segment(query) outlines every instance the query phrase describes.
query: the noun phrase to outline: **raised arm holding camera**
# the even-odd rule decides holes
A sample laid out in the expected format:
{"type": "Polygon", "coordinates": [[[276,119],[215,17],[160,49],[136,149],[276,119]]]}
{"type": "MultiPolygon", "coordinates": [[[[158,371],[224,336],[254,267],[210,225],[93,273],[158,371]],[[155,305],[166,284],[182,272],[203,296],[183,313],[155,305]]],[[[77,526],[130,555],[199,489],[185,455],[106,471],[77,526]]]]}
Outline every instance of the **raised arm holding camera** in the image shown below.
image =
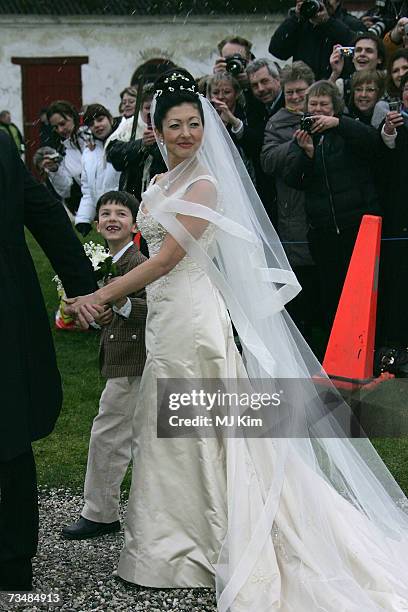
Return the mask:
{"type": "Polygon", "coordinates": [[[344,99],[348,106],[351,96],[351,83],[350,74],[364,70],[383,70],[385,67],[386,54],[383,42],[378,36],[370,32],[366,32],[355,37],[353,46],[346,47],[336,44],[330,57],[330,64],[332,72],[329,80],[336,84],[344,99]]]}
{"type": "Polygon", "coordinates": [[[345,11],[341,5],[341,0],[325,0],[321,3],[317,0],[297,0],[295,7],[289,11],[288,17],[277,29],[272,36],[269,47],[270,53],[280,59],[289,59],[292,55],[294,61],[301,60],[308,64],[318,78],[328,78],[330,74],[330,64],[329,60],[334,43],[344,46],[350,46],[356,32],[362,32],[366,30],[362,22],[345,11]]]}

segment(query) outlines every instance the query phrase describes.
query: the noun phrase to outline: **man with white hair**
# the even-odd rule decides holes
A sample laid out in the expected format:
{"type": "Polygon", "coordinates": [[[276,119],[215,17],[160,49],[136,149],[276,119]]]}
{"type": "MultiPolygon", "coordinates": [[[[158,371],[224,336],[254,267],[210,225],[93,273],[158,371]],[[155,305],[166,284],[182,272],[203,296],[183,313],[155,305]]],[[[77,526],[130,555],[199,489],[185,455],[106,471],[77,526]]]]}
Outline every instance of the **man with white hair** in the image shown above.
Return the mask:
{"type": "Polygon", "coordinates": [[[275,62],[267,58],[260,58],[254,60],[248,64],[246,71],[248,78],[250,87],[254,96],[265,106],[265,113],[268,118],[284,106],[284,98],[281,87],[279,69],[275,62]]]}
{"type": "Polygon", "coordinates": [[[269,177],[263,172],[260,162],[260,156],[263,144],[266,125],[269,118],[284,106],[284,98],[281,87],[280,80],[279,68],[271,59],[265,58],[254,59],[254,60],[247,65],[246,72],[251,90],[253,95],[262,105],[263,112],[251,117],[249,121],[249,127],[253,134],[253,141],[255,145],[252,158],[256,177],[257,191],[272,222],[276,223],[276,193],[269,177]]]}

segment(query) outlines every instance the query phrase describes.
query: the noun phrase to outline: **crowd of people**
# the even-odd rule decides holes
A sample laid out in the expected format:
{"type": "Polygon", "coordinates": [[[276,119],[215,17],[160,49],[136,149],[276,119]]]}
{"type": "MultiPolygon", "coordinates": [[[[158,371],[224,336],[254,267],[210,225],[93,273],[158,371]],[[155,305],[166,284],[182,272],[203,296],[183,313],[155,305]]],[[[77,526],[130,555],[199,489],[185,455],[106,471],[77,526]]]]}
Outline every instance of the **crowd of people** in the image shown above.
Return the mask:
{"type": "MultiPolygon", "coordinates": [[[[219,114],[241,157],[271,220],[277,229],[289,259],[304,290],[287,308],[309,342],[319,351],[313,328],[323,327],[326,339],[333,320],[361,219],[365,213],[383,216],[383,237],[388,239],[382,257],[377,345],[403,349],[408,344],[406,315],[396,306],[395,291],[399,291],[395,278],[405,257],[407,225],[402,206],[404,145],[408,119],[404,76],[408,71],[408,37],[404,29],[408,21],[404,6],[390,19],[388,1],[382,9],[386,26],[380,31],[380,16],[370,11],[360,20],[346,12],[338,0],[329,0],[323,3],[299,0],[271,37],[269,50],[279,61],[293,57],[293,62],[283,67],[273,58],[254,58],[250,41],[237,36],[227,37],[219,43],[212,74],[196,77],[200,92],[209,99],[219,114]],[[390,193],[398,193],[398,197],[390,199],[390,193]]],[[[85,237],[92,227],[97,199],[106,191],[120,189],[131,193],[138,201],[154,176],[165,171],[165,164],[156,141],[150,114],[153,91],[151,83],[143,82],[138,121],[133,125],[138,86],[128,86],[120,93],[119,116],[115,118],[102,103],[88,105],[81,114],[67,101],[56,101],[47,108],[48,122],[60,139],[58,150],[42,147],[34,157],[35,164],[56,196],[62,199],[80,233],[85,237]]],[[[142,239],[142,252],[149,255],[142,239]]]]}
{"type": "MultiPolygon", "coordinates": [[[[84,327],[101,324],[101,366],[107,382],[92,429],[81,518],[61,531],[66,539],[84,539],[118,531],[119,490],[128,464],[133,461],[132,484],[118,575],[127,582],[152,587],[210,587],[217,583],[218,609],[251,612],[273,609],[359,608],[403,610],[408,599],[405,583],[406,500],[366,438],[354,445],[341,420],[331,419],[333,396],[326,400],[315,388],[320,366],[284,309],[284,305],[309,342],[316,322],[329,332],[363,214],[382,215],[386,242],[381,259],[379,342],[400,348],[408,345],[403,283],[408,272],[408,220],[404,205],[404,165],[408,143],[408,52],[402,13],[390,19],[387,0],[382,16],[371,12],[359,21],[342,9],[339,0],[300,0],[273,35],[268,49],[279,60],[295,60],[283,67],[271,58],[254,58],[250,41],[235,35],[221,40],[212,73],[194,78],[181,67],[166,68],[153,84],[144,80],[121,91],[118,118],[100,102],[87,105],[81,113],[68,101],[56,100],[42,113],[58,138],[37,151],[33,160],[51,195],[30,177],[17,155],[15,139],[0,134],[0,191],[21,237],[24,220],[46,250],[67,291],[67,310],[84,327]],[[253,380],[262,377],[272,389],[284,379],[303,381],[296,390],[294,419],[281,419],[279,411],[270,410],[278,428],[257,437],[219,434],[158,437],[160,380],[253,380]],[[87,237],[95,220],[118,269],[118,278],[97,289],[92,272],[67,217],[53,197],[58,196],[77,231],[87,237]],[[147,258],[134,246],[133,235],[140,229],[148,244],[147,258]],[[242,341],[242,358],[235,344],[234,330],[242,341]]],[[[0,590],[31,590],[38,524],[35,471],[31,442],[51,432],[61,404],[60,383],[44,309],[23,236],[18,244],[6,245],[4,269],[28,270],[29,288],[5,273],[7,295],[16,295],[14,318],[6,330],[21,352],[7,361],[7,378],[17,383],[6,389],[7,401],[19,409],[6,415],[0,450],[0,590]],[[29,326],[25,302],[41,318],[42,326],[29,326]],[[43,382],[53,390],[43,405],[43,382]],[[17,516],[25,512],[24,531],[19,530],[17,516]],[[42,359],[31,359],[41,348],[42,359]]],[[[336,411],[353,420],[348,408],[340,398],[336,411]]]]}

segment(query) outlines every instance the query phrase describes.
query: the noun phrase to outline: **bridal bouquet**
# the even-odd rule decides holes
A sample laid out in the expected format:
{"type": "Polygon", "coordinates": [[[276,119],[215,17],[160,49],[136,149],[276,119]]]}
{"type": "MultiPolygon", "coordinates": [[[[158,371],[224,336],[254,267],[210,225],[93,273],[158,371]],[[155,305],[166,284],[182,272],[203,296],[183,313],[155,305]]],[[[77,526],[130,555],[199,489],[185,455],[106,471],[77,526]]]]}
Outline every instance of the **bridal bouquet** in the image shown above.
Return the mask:
{"type": "MultiPolygon", "coordinates": [[[[98,286],[103,286],[107,279],[116,276],[116,267],[108,250],[104,246],[91,242],[84,243],[83,247],[86,255],[90,259],[98,286]]],[[[58,329],[71,329],[75,328],[73,319],[64,312],[64,307],[66,295],[63,285],[57,274],[52,279],[56,284],[59,301],[59,306],[55,316],[55,324],[58,329]]]]}

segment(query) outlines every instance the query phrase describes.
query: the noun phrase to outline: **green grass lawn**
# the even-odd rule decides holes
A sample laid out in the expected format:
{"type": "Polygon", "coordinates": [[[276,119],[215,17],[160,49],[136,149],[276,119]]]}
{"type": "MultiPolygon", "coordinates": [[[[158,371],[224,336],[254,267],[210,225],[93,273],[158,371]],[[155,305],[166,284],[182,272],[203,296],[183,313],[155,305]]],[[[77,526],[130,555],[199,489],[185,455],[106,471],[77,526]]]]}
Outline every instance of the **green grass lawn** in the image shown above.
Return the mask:
{"type": "MultiPolygon", "coordinates": [[[[104,386],[104,380],[99,376],[98,360],[99,332],[68,332],[55,330],[53,324],[54,313],[57,306],[57,298],[55,284],[51,280],[54,274],[48,261],[31,236],[27,233],[27,238],[40,280],[52,328],[64,389],[64,402],[62,412],[54,432],[47,438],[34,444],[37,461],[39,483],[44,485],[82,489],[86,465],[89,436],[92,421],[97,412],[100,394],[104,386]]],[[[407,423],[408,407],[408,381],[391,381],[382,384],[365,394],[367,415],[386,415],[386,422],[392,421],[394,430],[398,432],[405,425],[404,431],[408,431],[407,423]]],[[[390,470],[405,492],[408,493],[408,437],[392,437],[373,439],[372,441],[390,470]]],[[[129,473],[124,483],[124,489],[128,490],[130,482],[129,473]]],[[[94,233],[85,240],[100,241],[94,233]]]]}

